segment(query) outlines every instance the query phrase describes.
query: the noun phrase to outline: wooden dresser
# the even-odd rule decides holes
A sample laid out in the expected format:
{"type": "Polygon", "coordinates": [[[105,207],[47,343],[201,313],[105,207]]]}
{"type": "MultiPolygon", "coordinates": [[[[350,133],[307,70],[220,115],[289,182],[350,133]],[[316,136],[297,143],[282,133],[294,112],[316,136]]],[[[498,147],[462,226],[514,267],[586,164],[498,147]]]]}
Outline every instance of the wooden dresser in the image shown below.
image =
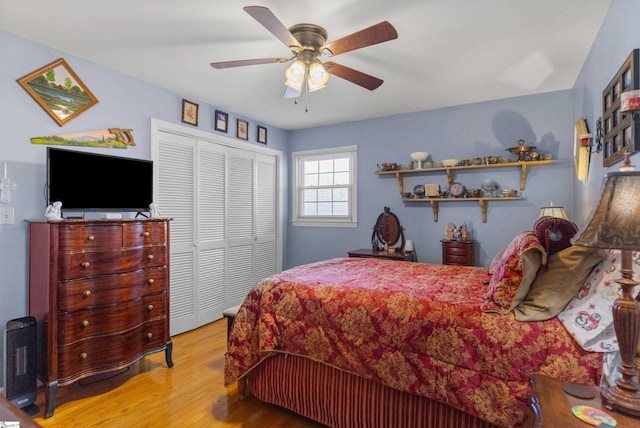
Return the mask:
{"type": "Polygon", "coordinates": [[[445,240],[441,240],[442,246],[442,263],[446,265],[451,265],[474,266],[474,240],[445,240]]]}
{"type": "Polygon", "coordinates": [[[122,369],[148,354],[164,350],[168,367],[172,367],[172,344],[169,331],[169,221],[165,219],[143,220],[73,220],[29,222],[29,313],[38,320],[39,340],[39,374],[46,388],[46,405],[45,418],[52,416],[55,408],[57,387],[71,383],[90,375],[122,369]]]}

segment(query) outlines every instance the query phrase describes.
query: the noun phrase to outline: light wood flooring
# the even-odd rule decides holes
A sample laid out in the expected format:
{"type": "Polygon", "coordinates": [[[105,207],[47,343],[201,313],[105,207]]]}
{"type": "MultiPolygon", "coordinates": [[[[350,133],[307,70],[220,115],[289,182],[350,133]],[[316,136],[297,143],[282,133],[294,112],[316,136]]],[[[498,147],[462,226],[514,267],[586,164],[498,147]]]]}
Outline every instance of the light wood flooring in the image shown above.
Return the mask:
{"type": "Polygon", "coordinates": [[[58,387],[57,406],[52,417],[44,420],[44,388],[39,392],[36,404],[41,409],[33,418],[44,427],[225,427],[260,428],[267,427],[318,428],[323,426],[279,407],[262,402],[250,396],[246,401],[238,401],[236,384],[225,388],[223,380],[224,354],[226,350],[226,320],[222,319],[193,331],[173,337],[173,368],[167,368],[163,352],[149,355],[123,372],[85,379],[65,387],[58,387]]]}

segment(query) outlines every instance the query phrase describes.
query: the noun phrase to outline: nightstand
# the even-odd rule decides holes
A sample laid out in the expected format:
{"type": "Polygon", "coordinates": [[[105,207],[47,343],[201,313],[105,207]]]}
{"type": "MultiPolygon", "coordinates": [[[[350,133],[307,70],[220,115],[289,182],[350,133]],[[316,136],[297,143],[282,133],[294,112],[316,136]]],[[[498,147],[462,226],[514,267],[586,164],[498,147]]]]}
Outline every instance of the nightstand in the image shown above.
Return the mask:
{"type": "Polygon", "coordinates": [[[474,266],[474,240],[450,240],[444,239],[441,240],[442,246],[442,264],[449,265],[474,266]]]}
{"type": "Polygon", "coordinates": [[[640,419],[617,412],[606,409],[602,405],[599,387],[584,385],[586,389],[592,390],[595,396],[591,399],[583,399],[575,397],[564,392],[563,387],[567,382],[542,375],[536,375],[531,379],[532,393],[530,407],[523,423],[523,428],[549,428],[553,427],[574,428],[583,428],[591,426],[572,415],[572,407],[578,405],[584,405],[603,410],[616,419],[618,427],[633,427],[640,426],[640,419]]]}

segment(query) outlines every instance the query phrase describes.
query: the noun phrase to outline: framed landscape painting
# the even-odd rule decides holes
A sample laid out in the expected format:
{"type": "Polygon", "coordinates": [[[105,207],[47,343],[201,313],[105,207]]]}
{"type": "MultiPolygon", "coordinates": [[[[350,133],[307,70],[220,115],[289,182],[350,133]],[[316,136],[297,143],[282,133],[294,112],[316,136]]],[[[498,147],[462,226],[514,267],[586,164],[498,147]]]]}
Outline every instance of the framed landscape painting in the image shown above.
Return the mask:
{"type": "Polygon", "coordinates": [[[99,102],[97,99],[71,68],[64,59],[59,59],[19,79],[18,82],[47,113],[61,126],[73,119],[99,102]]]}

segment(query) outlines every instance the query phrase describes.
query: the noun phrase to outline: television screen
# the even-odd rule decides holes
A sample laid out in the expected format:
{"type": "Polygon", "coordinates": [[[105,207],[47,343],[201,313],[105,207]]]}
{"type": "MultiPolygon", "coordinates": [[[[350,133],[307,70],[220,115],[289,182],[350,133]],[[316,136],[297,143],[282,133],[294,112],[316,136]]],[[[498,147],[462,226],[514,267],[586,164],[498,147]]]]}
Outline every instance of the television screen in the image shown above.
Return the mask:
{"type": "Polygon", "coordinates": [[[148,211],[153,197],[153,161],[82,152],[48,147],[47,156],[47,203],[62,202],[62,211],[148,211]]]}

